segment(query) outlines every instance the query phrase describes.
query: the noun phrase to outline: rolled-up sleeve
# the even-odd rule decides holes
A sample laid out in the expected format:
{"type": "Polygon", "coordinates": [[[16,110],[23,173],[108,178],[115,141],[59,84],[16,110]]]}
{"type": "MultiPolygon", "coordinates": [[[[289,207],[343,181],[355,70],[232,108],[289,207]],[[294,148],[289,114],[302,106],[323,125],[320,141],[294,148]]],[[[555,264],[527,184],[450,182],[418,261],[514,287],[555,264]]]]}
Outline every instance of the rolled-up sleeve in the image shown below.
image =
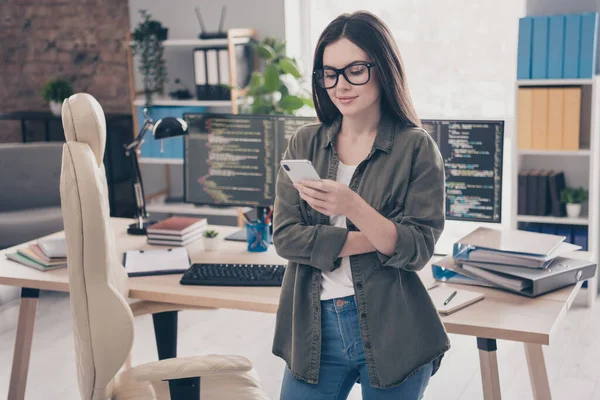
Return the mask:
{"type": "Polygon", "coordinates": [[[443,159],[435,142],[428,134],[420,141],[415,150],[411,167],[409,184],[403,206],[394,211],[390,220],[396,225],[397,239],[394,253],[390,256],[377,252],[379,258],[384,266],[416,271],[421,270],[427,263],[433,255],[435,244],[443,231],[445,222],[445,175],[443,159]]]}
{"type": "MultiPolygon", "coordinates": [[[[280,256],[290,261],[302,264],[309,265],[324,271],[332,271],[340,265],[339,255],[345,243],[348,231],[344,228],[321,224],[311,225],[303,218],[300,208],[300,198],[297,190],[281,166],[277,176],[273,218],[274,229],[273,234],[273,240],[276,251],[280,256]]],[[[290,140],[283,159],[296,159],[297,151],[297,133],[290,140]]]]}

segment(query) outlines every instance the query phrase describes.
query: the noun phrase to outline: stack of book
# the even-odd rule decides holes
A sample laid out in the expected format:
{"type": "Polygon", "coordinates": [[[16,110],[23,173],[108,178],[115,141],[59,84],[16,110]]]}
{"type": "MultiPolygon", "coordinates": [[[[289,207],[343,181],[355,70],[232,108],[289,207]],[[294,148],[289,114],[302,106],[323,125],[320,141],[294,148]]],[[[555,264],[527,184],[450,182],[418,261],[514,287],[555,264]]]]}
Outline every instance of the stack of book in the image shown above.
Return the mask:
{"type": "Polygon", "coordinates": [[[6,257],[11,260],[19,263],[42,271],[45,271],[67,267],[65,238],[57,238],[55,239],[43,239],[31,244],[27,247],[18,249],[13,253],[7,253],[6,257]]]}
{"type": "Polygon", "coordinates": [[[444,258],[432,264],[434,278],[439,281],[492,287],[506,290],[530,297],[534,297],[593,277],[596,272],[596,264],[588,261],[568,257],[573,252],[579,250],[581,246],[566,243],[563,236],[508,229],[502,230],[480,227],[455,243],[452,255],[444,258]]]}
{"type": "Polygon", "coordinates": [[[161,221],[148,227],[147,230],[147,242],[150,244],[172,246],[184,246],[200,238],[205,230],[207,225],[207,220],[203,218],[184,217],[174,216],[161,221]]]}

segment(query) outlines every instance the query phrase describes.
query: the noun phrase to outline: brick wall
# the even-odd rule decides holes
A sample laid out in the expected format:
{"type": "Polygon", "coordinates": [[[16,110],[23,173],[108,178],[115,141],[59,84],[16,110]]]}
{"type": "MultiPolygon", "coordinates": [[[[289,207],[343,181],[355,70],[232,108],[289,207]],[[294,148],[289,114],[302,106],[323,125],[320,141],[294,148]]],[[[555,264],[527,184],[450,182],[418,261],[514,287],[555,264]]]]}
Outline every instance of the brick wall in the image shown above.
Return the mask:
{"type": "MultiPolygon", "coordinates": [[[[23,111],[46,111],[49,107],[40,94],[43,86],[49,79],[64,78],[71,82],[75,92],[87,92],[96,97],[106,112],[130,112],[129,95],[129,85],[125,41],[126,32],[130,30],[128,0],[10,0],[0,2],[0,112],[23,111]]],[[[0,121],[0,142],[20,141],[19,123],[0,121]]]]}

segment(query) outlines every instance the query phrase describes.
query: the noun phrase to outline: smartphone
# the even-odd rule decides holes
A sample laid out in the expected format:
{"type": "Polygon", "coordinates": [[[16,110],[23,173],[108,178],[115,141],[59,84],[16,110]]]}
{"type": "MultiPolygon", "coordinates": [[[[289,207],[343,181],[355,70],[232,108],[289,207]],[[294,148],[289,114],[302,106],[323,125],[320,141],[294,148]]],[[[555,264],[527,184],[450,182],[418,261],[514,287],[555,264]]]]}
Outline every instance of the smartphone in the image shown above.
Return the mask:
{"type": "Polygon", "coordinates": [[[305,180],[322,181],[318,173],[315,169],[310,160],[302,159],[304,160],[281,160],[280,162],[281,166],[286,172],[294,184],[304,179],[305,180]]]}

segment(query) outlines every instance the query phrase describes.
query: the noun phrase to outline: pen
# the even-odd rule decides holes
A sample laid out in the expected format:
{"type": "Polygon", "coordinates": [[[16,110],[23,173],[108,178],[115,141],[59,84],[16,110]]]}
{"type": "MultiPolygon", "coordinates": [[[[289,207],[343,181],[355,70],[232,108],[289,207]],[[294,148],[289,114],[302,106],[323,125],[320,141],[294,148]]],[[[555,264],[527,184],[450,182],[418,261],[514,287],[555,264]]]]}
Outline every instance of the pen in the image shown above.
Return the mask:
{"type": "Polygon", "coordinates": [[[457,293],[457,291],[455,291],[444,301],[444,305],[447,305],[457,293]]]}

